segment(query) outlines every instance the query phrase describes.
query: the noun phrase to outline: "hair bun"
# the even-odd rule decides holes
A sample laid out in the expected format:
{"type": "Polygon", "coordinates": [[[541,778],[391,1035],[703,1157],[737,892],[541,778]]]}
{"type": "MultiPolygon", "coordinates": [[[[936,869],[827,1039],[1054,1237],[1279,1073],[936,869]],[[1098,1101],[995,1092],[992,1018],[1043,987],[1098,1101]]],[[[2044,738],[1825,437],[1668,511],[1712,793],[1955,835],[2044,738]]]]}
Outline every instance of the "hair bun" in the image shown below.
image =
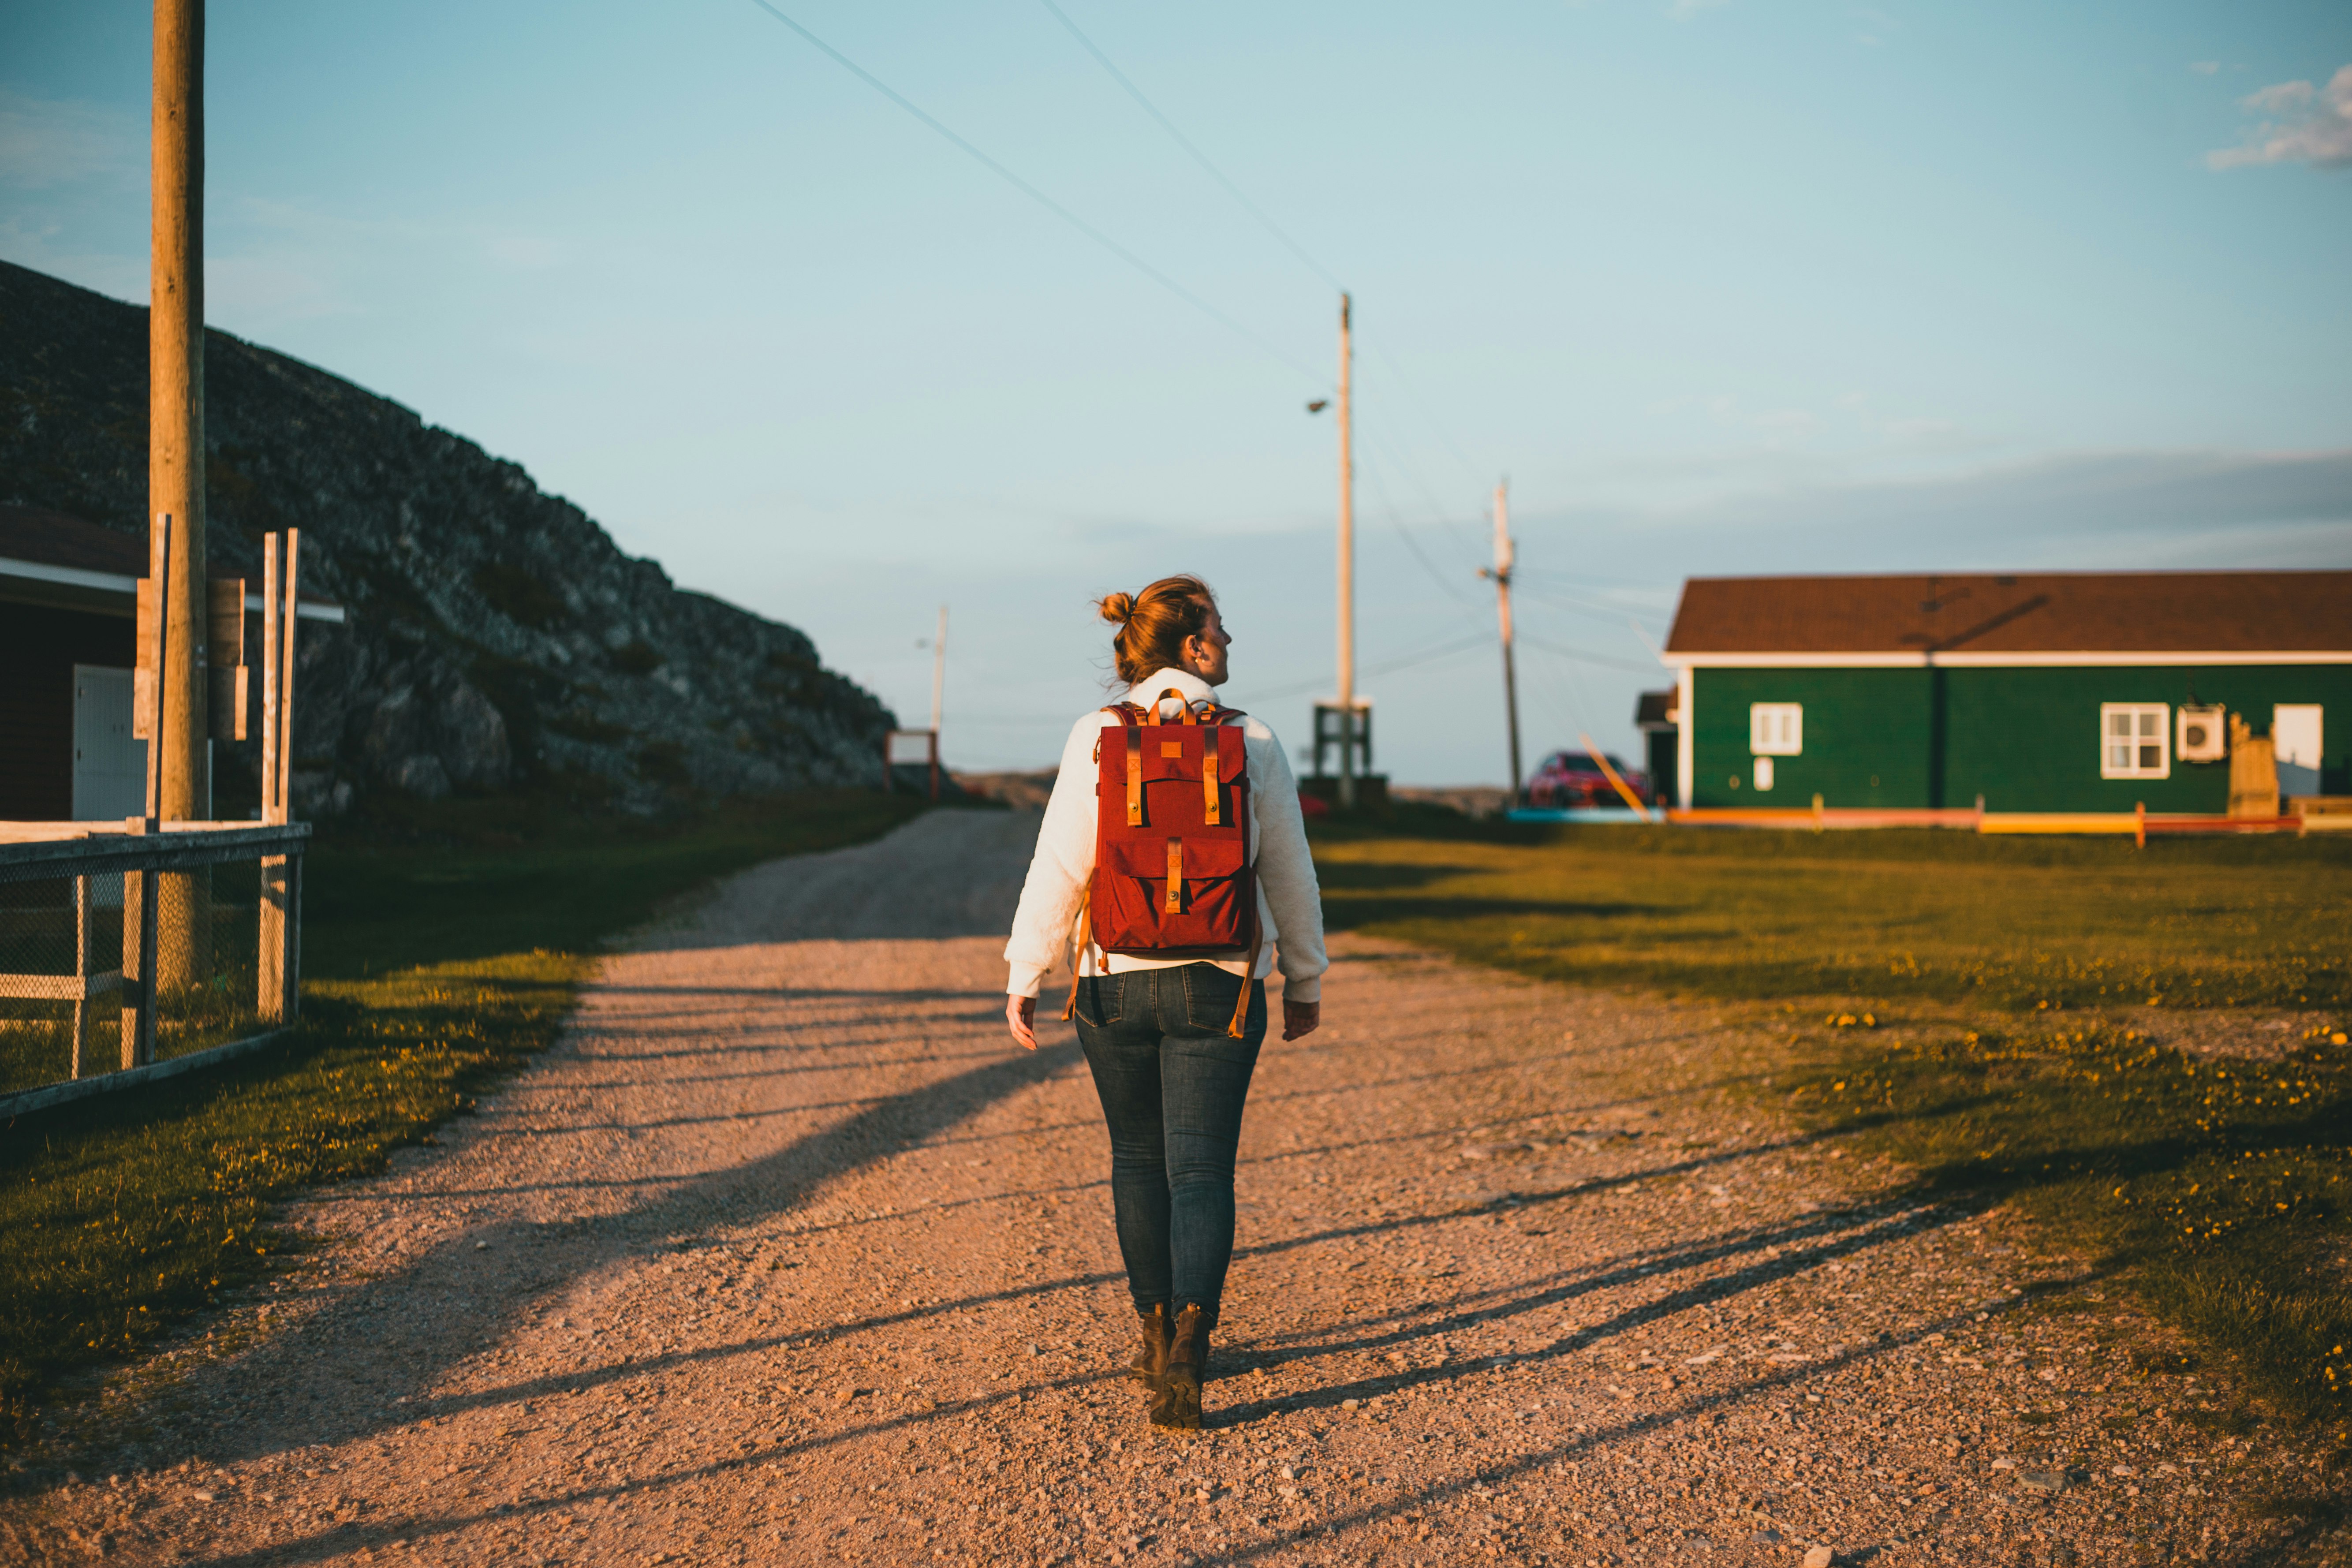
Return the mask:
{"type": "Polygon", "coordinates": [[[1105,621],[1123,625],[1131,620],[1135,611],[1135,600],[1133,595],[1126,593],[1113,593],[1105,596],[1098,604],[1099,613],[1105,621]]]}

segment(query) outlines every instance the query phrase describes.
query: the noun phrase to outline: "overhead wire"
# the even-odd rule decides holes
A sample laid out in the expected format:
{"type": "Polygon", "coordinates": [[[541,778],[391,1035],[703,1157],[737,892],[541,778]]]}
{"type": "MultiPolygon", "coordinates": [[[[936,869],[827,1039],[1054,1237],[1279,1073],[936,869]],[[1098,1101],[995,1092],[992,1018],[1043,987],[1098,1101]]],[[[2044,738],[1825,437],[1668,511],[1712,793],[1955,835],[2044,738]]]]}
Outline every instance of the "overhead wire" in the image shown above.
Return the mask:
{"type": "MultiPolygon", "coordinates": [[[[1329,378],[1311,369],[1081,216],[921,108],[767,0],[750,2],[978,163],[1146,278],[1312,383],[1327,385],[1329,378]]],[[[1268,233],[1325,283],[1344,292],[1344,285],[1249,197],[1126,75],[1054,0],[1039,0],[1045,9],[1154,121],[1268,233]]],[[[1375,465],[1368,469],[1390,521],[1419,565],[1450,599],[1475,617],[1484,614],[1457,590],[1405,524],[1375,465]]],[[[1367,453],[1393,468],[1418,489],[1441,525],[1462,542],[1464,530],[1416,468],[1396,457],[1366,421],[1367,453]]],[[[1376,338],[1368,345],[1454,458],[1475,479],[1477,469],[1376,338]]],[[[1423,652],[1366,666],[1364,676],[1390,673],[1463,654],[1489,642],[1484,630],[1475,636],[1423,652]]],[[[1522,636],[1523,640],[1562,658],[1642,670],[1648,668],[1522,636]]],[[[1260,693],[1267,698],[1293,695],[1318,683],[1312,680],[1260,693]]]]}
{"type": "MultiPolygon", "coordinates": [[[[1489,637],[1481,634],[1418,653],[1366,666],[1359,673],[1365,676],[1386,674],[1457,656],[1474,649],[1491,646],[1489,637]]],[[[1255,689],[1247,694],[1253,701],[1296,695],[1325,683],[1328,677],[1318,676],[1306,680],[1269,689],[1255,689]]]]}
{"type": "Polygon", "coordinates": [[[1539,582],[1524,580],[1515,570],[1514,584],[1522,594],[1568,612],[1615,622],[1633,620],[1638,625],[1641,617],[1638,614],[1623,605],[1585,599],[1550,587],[1539,582]]]}
{"type": "Polygon", "coordinates": [[[1140,273],[1318,386],[1328,384],[1329,377],[1307,368],[1288,353],[1092,225],[902,95],[767,0],[749,1],[999,177],[1140,273]]]}
{"type": "Polygon", "coordinates": [[[1387,521],[1433,583],[1450,598],[1472,615],[1483,617],[1484,612],[1460,593],[1424,551],[1403,522],[1381,479],[1378,466],[1368,464],[1364,470],[1387,515],[1387,521]]]}
{"type": "Polygon", "coordinates": [[[1515,640],[1523,642],[1563,658],[1645,674],[1657,674],[1659,668],[1655,663],[1645,664],[1589,650],[1553,643],[1521,631],[1517,633],[1515,640]]]}
{"type": "MultiPolygon", "coordinates": [[[[1192,160],[1213,178],[1272,237],[1331,288],[1346,292],[1346,286],[1262,209],[1159,108],[1055,0],[1039,0],[1040,4],[1192,160]]],[[[1474,475],[1476,470],[1379,342],[1373,338],[1370,346],[1455,458],[1474,475]]],[[[1417,471],[1392,456],[1388,460],[1420,489],[1443,521],[1453,527],[1444,508],[1417,471]]],[[[1407,543],[1436,580],[1445,581],[1408,533],[1407,543]]],[[[1366,431],[1368,447],[1375,445],[1370,430],[1366,431]]],[[[1402,533],[1405,526],[1400,520],[1396,524],[1402,533]]]]}
{"type": "Polygon", "coordinates": [[[1454,510],[1441,500],[1418,469],[1403,461],[1381,434],[1388,424],[1376,399],[1367,405],[1360,384],[1356,392],[1359,423],[1364,450],[1380,455],[1419,491],[1436,524],[1453,537],[1457,544],[1475,556],[1481,551],[1475,529],[1468,532],[1454,510]]]}
{"type": "Polygon", "coordinates": [[[1039,0],[1042,5],[1164,131],[1263,227],[1329,287],[1345,293],[1347,288],[1254,202],[1223,172],[1164,114],[1054,0],[1039,0]]]}
{"type": "Polygon", "coordinates": [[[1374,336],[1367,344],[1406,393],[1407,397],[1422,414],[1442,443],[1463,467],[1466,475],[1476,480],[1481,471],[1463,451],[1438,420],[1393,358],[1389,355],[1378,338],[1374,336]]]}

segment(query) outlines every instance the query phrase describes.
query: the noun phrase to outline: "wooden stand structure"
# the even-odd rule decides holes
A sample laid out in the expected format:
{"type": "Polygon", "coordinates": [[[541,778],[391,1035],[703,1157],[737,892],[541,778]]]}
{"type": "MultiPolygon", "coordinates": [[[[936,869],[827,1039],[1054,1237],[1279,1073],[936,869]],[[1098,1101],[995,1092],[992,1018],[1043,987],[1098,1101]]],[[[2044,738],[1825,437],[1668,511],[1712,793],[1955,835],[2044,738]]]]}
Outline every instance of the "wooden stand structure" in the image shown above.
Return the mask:
{"type": "MultiPolygon", "coordinates": [[[[0,880],[71,879],[76,952],[72,974],[0,974],[0,998],[72,1003],[70,1079],[78,1082],[95,1077],[89,1037],[99,998],[121,992],[119,1073],[137,1076],[155,1068],[156,1003],[159,985],[159,917],[166,878],[208,887],[211,867],[260,859],[257,1011],[265,1034],[164,1064],[176,1072],[187,1063],[247,1048],[295,1020],[299,1010],[302,857],[310,827],[291,821],[289,805],[292,701],[299,533],[265,536],[262,824],[166,820],[163,811],[173,709],[159,699],[175,677],[174,639],[161,634],[163,616],[142,617],[156,633],[141,637],[134,731],[147,738],[145,815],[121,822],[15,822],[0,824],[0,880]],[[124,884],[121,967],[95,970],[93,878],[119,876],[124,884]]],[[[232,584],[234,614],[214,616],[212,686],[240,700],[247,692],[243,662],[244,584],[232,584]]],[[[151,577],[141,584],[142,606],[170,605],[175,519],[160,513],[151,542],[151,577]]],[[[216,705],[211,716],[215,739],[241,739],[247,731],[241,700],[234,710],[216,705]]],[[[0,1110],[32,1108],[27,1094],[47,1104],[56,1089],[0,1096],[0,1110]]]]}
{"type": "Polygon", "coordinates": [[[895,769],[898,764],[894,754],[897,742],[902,738],[920,738],[925,743],[925,762],[929,771],[929,798],[936,803],[940,797],[941,774],[938,730],[892,730],[886,732],[883,744],[883,786],[885,794],[891,793],[896,788],[895,769]]]}

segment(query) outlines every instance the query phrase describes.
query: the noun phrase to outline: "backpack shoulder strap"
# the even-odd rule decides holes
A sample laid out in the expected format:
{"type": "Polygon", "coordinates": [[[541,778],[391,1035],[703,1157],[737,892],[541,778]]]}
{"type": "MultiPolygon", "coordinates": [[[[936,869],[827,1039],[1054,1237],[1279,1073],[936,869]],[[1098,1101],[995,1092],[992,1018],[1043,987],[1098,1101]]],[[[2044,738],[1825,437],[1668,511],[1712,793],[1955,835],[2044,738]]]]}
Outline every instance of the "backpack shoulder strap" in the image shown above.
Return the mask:
{"type": "Polygon", "coordinates": [[[1091,891],[1091,878],[1089,878],[1081,897],[1072,931],[1071,962],[1072,978],[1071,988],[1061,1016],[1062,1021],[1068,1021],[1074,1016],[1076,998],[1081,983],[1082,965],[1087,949],[1090,942],[1089,912],[1091,891]]]}
{"type": "Polygon", "coordinates": [[[1117,714],[1121,721],[1125,752],[1125,820],[1128,826],[1139,826],[1143,821],[1142,742],[1140,726],[1150,715],[1130,701],[1107,706],[1102,711],[1117,714]]]}

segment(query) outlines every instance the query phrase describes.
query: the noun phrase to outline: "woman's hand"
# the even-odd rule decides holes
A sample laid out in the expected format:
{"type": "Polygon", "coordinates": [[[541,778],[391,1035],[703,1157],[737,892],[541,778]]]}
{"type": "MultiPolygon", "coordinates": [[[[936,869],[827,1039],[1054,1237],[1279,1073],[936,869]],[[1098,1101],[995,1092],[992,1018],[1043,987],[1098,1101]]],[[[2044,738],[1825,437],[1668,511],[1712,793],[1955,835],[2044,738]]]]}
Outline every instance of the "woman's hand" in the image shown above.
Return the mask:
{"type": "Polygon", "coordinates": [[[1283,1040],[1287,1041],[1296,1040],[1314,1031],[1319,1026],[1319,1002],[1304,1003],[1292,1001],[1286,997],[1283,1003],[1283,1040]]]}
{"type": "Polygon", "coordinates": [[[1024,1048],[1034,1051],[1038,1047],[1034,1028],[1036,998],[1008,994],[1006,1009],[1007,1023],[1013,1037],[1024,1048]]]}

